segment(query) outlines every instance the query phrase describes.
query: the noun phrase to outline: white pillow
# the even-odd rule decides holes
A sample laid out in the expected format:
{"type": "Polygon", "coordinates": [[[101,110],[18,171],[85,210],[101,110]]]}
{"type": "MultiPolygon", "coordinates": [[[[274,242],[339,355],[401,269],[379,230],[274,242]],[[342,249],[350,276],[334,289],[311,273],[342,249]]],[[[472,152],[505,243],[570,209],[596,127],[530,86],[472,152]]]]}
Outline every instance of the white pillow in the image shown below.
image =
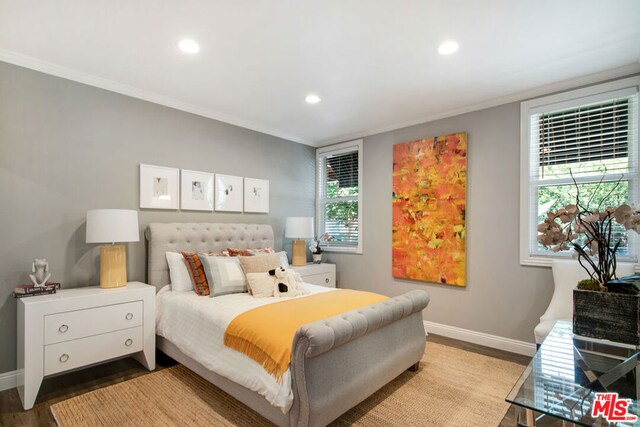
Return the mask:
{"type": "Polygon", "coordinates": [[[173,252],[166,252],[166,257],[169,269],[172,290],[178,292],[193,291],[194,289],[192,280],[186,265],[185,260],[181,253],[173,252]]]}
{"type": "Polygon", "coordinates": [[[210,291],[210,296],[214,297],[229,294],[247,292],[247,280],[238,257],[230,257],[201,254],[197,254],[203,265],[210,291]]]}
{"type": "Polygon", "coordinates": [[[288,268],[290,267],[287,253],[286,251],[282,251],[278,253],[280,256],[281,262],[281,266],[284,268],[288,268]]]}
{"type": "Polygon", "coordinates": [[[275,282],[273,276],[270,276],[269,273],[247,273],[246,275],[250,291],[253,297],[257,298],[274,297],[275,282]]]}

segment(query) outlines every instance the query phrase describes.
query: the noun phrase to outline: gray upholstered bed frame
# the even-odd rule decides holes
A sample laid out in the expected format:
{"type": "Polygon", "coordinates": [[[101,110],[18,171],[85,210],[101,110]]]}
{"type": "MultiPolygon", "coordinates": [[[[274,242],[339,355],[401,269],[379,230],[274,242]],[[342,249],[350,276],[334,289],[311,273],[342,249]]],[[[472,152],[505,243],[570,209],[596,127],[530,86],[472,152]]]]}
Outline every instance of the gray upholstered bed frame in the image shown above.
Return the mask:
{"type": "MultiPolygon", "coordinates": [[[[413,291],[403,295],[331,318],[306,325],[297,331],[294,339],[291,362],[293,405],[287,415],[269,404],[262,396],[207,369],[183,353],[172,342],[157,336],[157,347],[162,351],[256,411],[279,426],[324,426],[368,397],[407,369],[417,365],[425,350],[425,333],[422,320],[422,310],[429,304],[429,294],[424,291],[413,291]]],[[[197,223],[151,223],[146,231],[148,243],[148,283],[159,288],[169,283],[169,272],[165,257],[167,251],[196,251],[217,252],[229,247],[249,248],[274,247],[273,230],[269,225],[197,223]]]]}

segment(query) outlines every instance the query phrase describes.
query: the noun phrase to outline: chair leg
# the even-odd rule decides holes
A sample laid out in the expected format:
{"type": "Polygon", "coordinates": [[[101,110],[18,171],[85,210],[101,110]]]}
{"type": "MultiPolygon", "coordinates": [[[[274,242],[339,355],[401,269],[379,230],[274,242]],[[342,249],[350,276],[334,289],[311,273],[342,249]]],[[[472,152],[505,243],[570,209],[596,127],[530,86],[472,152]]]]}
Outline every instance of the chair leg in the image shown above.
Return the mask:
{"type": "Polygon", "coordinates": [[[407,369],[408,371],[413,372],[417,372],[419,370],[420,362],[418,361],[407,369]]]}

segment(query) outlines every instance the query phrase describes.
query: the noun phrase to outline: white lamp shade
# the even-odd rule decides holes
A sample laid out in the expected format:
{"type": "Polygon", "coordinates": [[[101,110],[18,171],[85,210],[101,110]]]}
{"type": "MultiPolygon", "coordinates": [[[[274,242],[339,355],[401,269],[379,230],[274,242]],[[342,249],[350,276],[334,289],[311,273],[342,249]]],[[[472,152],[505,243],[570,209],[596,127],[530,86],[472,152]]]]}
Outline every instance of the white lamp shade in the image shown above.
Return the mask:
{"type": "Polygon", "coordinates": [[[95,209],[87,212],[86,239],[86,243],[110,243],[133,242],[139,242],[138,212],[134,210],[110,209],[95,209]]]}
{"type": "Polygon", "coordinates": [[[314,222],[312,217],[289,217],[286,219],[285,232],[285,238],[299,239],[314,238],[314,222]]]}

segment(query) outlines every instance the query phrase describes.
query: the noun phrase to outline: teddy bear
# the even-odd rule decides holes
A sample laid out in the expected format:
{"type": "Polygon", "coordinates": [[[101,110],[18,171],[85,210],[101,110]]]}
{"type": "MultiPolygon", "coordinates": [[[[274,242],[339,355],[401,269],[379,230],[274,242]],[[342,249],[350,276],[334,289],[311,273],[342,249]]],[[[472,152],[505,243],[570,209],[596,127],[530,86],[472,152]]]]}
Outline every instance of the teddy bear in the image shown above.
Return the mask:
{"type": "Polygon", "coordinates": [[[274,287],[274,297],[291,297],[309,294],[308,290],[303,287],[301,277],[298,272],[280,267],[269,271],[269,275],[274,277],[275,286],[274,287]]]}

